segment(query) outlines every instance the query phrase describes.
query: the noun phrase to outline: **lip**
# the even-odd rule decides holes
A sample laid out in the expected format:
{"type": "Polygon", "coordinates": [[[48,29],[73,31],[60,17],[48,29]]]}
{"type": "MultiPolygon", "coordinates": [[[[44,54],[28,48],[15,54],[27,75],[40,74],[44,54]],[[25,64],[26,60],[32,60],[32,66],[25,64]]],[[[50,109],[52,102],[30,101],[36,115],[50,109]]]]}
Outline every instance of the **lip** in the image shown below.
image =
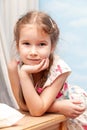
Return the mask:
{"type": "Polygon", "coordinates": [[[41,59],[28,59],[29,63],[29,64],[34,65],[35,64],[39,64],[41,61],[41,59]]]}

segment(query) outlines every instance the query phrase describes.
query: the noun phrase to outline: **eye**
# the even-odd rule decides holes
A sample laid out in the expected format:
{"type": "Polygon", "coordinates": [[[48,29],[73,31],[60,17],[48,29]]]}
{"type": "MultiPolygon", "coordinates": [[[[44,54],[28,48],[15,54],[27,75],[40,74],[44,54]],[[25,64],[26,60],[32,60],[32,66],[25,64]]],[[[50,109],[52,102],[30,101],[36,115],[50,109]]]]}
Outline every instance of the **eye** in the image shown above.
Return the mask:
{"type": "Polygon", "coordinates": [[[39,45],[41,46],[45,46],[47,44],[45,43],[40,43],[39,45]]]}
{"type": "Polygon", "coordinates": [[[29,42],[25,42],[22,44],[26,45],[30,45],[30,43],[29,42]]]}

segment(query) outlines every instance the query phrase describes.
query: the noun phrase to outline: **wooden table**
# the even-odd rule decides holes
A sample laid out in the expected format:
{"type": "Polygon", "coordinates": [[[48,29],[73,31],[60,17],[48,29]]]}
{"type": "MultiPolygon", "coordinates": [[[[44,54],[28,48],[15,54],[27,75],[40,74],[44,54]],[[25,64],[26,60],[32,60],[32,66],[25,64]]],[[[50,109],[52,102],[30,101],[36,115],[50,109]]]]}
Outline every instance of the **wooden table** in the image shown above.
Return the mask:
{"type": "Polygon", "coordinates": [[[6,128],[0,129],[1,130],[67,130],[66,125],[67,118],[65,116],[57,114],[50,114],[52,113],[48,114],[43,115],[45,116],[38,117],[34,117],[30,116],[27,112],[24,117],[25,118],[23,118],[19,121],[13,126],[6,128]]]}

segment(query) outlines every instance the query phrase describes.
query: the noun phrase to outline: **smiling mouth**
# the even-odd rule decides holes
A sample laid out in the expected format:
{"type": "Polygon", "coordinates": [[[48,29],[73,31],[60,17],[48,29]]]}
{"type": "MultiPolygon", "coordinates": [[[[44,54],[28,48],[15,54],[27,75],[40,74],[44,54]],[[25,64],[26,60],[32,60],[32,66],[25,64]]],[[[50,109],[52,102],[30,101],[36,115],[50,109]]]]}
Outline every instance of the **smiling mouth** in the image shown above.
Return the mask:
{"type": "Polygon", "coordinates": [[[31,61],[41,61],[41,59],[28,59],[31,61]]]}
{"type": "Polygon", "coordinates": [[[28,59],[31,65],[32,64],[39,64],[41,61],[41,59],[28,59]]]}

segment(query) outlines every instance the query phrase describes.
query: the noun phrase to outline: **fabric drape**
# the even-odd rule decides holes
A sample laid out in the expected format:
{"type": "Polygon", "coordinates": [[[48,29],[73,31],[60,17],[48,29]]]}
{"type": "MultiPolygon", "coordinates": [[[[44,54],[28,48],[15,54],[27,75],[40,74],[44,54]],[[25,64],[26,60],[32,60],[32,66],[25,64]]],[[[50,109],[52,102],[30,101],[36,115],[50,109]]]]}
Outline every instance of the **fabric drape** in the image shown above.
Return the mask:
{"type": "Polygon", "coordinates": [[[23,1],[19,0],[0,0],[0,102],[6,103],[7,104],[13,107],[18,108],[18,105],[15,99],[11,89],[9,78],[8,79],[7,63],[11,59],[11,55],[10,50],[12,45],[13,37],[13,30],[16,20],[23,15],[28,11],[33,10],[38,10],[38,0],[21,0],[23,1]]]}

